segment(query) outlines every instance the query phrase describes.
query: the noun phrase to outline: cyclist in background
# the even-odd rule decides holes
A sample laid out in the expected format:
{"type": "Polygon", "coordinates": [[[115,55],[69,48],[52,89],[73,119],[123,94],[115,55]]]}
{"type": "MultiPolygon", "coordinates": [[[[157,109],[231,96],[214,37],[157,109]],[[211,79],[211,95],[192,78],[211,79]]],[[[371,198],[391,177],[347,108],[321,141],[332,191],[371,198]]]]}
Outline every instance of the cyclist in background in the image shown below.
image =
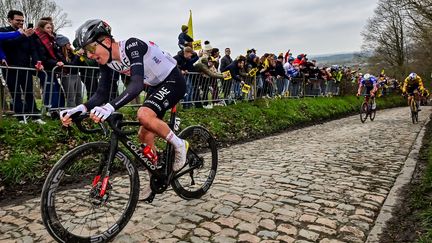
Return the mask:
{"type": "MultiPolygon", "coordinates": [[[[90,110],[90,118],[96,123],[105,121],[113,112],[136,98],[144,89],[146,85],[151,86],[143,106],[137,111],[137,116],[140,123],[139,139],[155,151],[154,139],[156,134],[173,145],[175,152],[175,161],[173,165],[174,172],[180,169],[185,165],[188,146],[188,142],[176,136],[166,123],[162,119],[166,111],[175,106],[185,96],[186,86],[183,76],[177,67],[175,59],[160,49],[155,43],[134,38],[121,41],[114,40],[111,34],[111,27],[105,22],[99,19],[95,19],[87,21],[76,30],[76,40],[78,47],[83,49],[89,58],[97,61],[100,66],[101,76],[96,93],[85,103],[74,108],[62,111],[60,117],[64,126],[69,126],[72,122],[71,116],[76,113],[85,113],[90,110]],[[112,77],[113,70],[130,76],[130,83],[123,92],[113,100],[109,101],[111,82],[115,82],[112,77]]],[[[143,194],[146,199],[153,195],[149,184],[143,194]]]]}
{"type": "Polygon", "coordinates": [[[428,89],[425,88],[423,92],[422,92],[420,105],[425,106],[423,105],[427,105],[429,97],[430,97],[430,91],[429,93],[428,89]]]}
{"type": "Polygon", "coordinates": [[[367,88],[366,89],[366,94],[370,94],[370,96],[373,100],[372,110],[374,110],[376,107],[375,99],[375,95],[378,89],[378,87],[377,78],[372,75],[371,75],[368,73],[367,73],[363,75],[359,82],[359,86],[357,94],[357,96],[360,96],[363,90],[363,87],[367,88]]]}
{"type": "Polygon", "coordinates": [[[420,96],[417,91],[421,91],[419,92],[423,93],[425,89],[422,80],[420,76],[413,72],[409,74],[409,75],[404,81],[402,89],[402,93],[405,95],[409,94],[408,95],[408,106],[410,106],[410,103],[413,96],[415,96],[415,100],[417,105],[418,111],[421,111],[419,102],[420,100],[420,96]]]}

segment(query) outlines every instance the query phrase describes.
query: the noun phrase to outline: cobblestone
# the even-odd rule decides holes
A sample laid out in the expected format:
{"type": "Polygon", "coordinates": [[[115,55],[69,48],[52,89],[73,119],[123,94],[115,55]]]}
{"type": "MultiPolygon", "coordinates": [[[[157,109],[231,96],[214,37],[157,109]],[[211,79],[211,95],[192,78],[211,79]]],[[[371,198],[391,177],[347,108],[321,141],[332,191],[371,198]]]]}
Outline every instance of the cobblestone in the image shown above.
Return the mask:
{"type": "MultiPolygon", "coordinates": [[[[378,111],[375,121],[362,124],[357,115],[350,117],[265,138],[221,149],[219,153],[218,171],[214,183],[208,193],[198,200],[183,201],[171,190],[157,196],[152,204],[139,203],[131,221],[113,242],[300,242],[338,243],[343,242],[364,242],[396,178],[399,174],[414,141],[426,118],[431,112],[431,107],[423,107],[419,117],[420,123],[413,125],[409,118],[409,111],[407,107],[378,111]],[[370,147],[375,147],[374,153],[380,160],[370,158],[370,147]]],[[[54,242],[41,223],[39,197],[25,201],[15,202],[1,202],[0,207],[0,242],[54,242]]],[[[74,199],[73,195],[67,195],[73,209],[74,199]]],[[[75,214],[79,215],[85,213],[76,209],[75,214]]]]}

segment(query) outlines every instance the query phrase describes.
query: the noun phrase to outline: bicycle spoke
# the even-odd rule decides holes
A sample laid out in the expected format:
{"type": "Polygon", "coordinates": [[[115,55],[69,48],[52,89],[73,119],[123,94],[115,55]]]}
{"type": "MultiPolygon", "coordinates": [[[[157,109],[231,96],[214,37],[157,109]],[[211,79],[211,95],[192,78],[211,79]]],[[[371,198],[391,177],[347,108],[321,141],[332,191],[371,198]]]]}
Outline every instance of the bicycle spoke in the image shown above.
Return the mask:
{"type": "MultiPolygon", "coordinates": [[[[128,171],[125,166],[132,166],[129,159],[125,162],[126,155],[122,154],[116,154],[115,160],[120,159],[121,161],[113,161],[113,168],[123,168],[120,172],[110,178],[104,198],[99,196],[101,188],[102,180],[94,187],[88,184],[82,184],[87,181],[93,181],[95,175],[100,173],[100,168],[107,172],[106,168],[100,167],[99,160],[93,158],[102,158],[109,148],[109,144],[105,143],[92,143],[90,148],[83,147],[75,157],[66,156],[63,176],[57,179],[54,195],[55,202],[52,208],[43,209],[43,212],[48,212],[54,210],[55,213],[49,214],[43,213],[44,225],[45,224],[55,224],[46,228],[51,231],[58,237],[64,237],[69,241],[76,241],[83,238],[74,238],[77,236],[90,240],[90,237],[106,233],[116,222],[120,231],[129,220],[136,205],[138,198],[139,189],[138,182],[138,174],[135,167],[128,171]],[[50,217],[49,221],[45,220],[46,217],[50,217]]],[[[42,195],[48,195],[45,189],[42,195]]],[[[110,237],[116,235],[109,233],[110,237]]],[[[48,188],[44,184],[44,188],[48,188]]]]}

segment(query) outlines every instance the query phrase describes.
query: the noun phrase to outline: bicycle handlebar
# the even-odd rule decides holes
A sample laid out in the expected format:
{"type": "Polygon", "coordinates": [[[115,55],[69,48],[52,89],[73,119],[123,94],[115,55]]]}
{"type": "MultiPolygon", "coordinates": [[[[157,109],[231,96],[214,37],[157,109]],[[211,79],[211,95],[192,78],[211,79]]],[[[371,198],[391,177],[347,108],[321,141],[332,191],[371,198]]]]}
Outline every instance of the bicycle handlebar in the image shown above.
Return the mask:
{"type": "MultiPolygon", "coordinates": [[[[115,112],[107,118],[106,121],[113,131],[118,134],[126,136],[129,135],[134,134],[137,132],[135,131],[124,131],[123,132],[122,127],[129,126],[138,126],[141,124],[137,121],[127,121],[123,122],[122,120],[123,116],[121,113],[115,112]]],[[[76,125],[79,130],[84,133],[91,134],[102,132],[103,132],[105,136],[108,135],[108,130],[104,123],[98,123],[100,127],[101,128],[90,129],[86,128],[82,123],[83,120],[89,118],[89,112],[84,114],[77,115],[75,114],[71,116],[72,120],[76,125]]]]}

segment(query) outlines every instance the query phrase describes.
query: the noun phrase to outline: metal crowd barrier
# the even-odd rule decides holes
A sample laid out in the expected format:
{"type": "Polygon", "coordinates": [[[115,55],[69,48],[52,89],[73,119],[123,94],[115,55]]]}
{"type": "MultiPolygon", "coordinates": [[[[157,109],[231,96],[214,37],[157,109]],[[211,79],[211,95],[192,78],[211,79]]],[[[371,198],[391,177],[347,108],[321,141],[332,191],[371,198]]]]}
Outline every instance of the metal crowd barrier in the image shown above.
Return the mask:
{"type": "MultiPolygon", "coordinates": [[[[12,109],[16,115],[30,115],[48,113],[53,116],[58,115],[58,111],[67,107],[73,107],[87,101],[97,90],[100,75],[98,67],[66,65],[62,67],[56,67],[50,71],[37,71],[33,68],[1,67],[3,78],[0,94],[1,104],[0,109],[2,113],[8,109],[7,103],[12,104],[12,109]],[[7,96],[3,83],[7,83],[12,95],[7,96]],[[30,102],[36,98],[41,104],[39,110],[36,106],[36,102],[30,102]],[[26,97],[22,103],[21,95],[26,97]]],[[[181,103],[185,108],[195,107],[200,108],[208,108],[214,105],[226,105],[241,100],[252,100],[265,97],[294,97],[338,95],[339,86],[334,80],[326,81],[319,79],[294,78],[290,79],[271,77],[264,79],[260,76],[254,77],[245,77],[242,83],[231,79],[227,80],[208,77],[199,73],[192,72],[185,75],[186,83],[186,94],[181,103]]],[[[116,98],[127,86],[130,78],[113,70],[111,84],[109,92],[109,100],[116,98]]],[[[142,106],[146,93],[146,89],[140,96],[128,104],[128,106],[142,106]]]]}
{"type": "Polygon", "coordinates": [[[193,106],[200,108],[202,107],[207,108],[216,105],[225,105],[231,102],[235,102],[237,100],[250,100],[256,98],[256,79],[253,77],[248,77],[244,80],[244,84],[241,83],[232,79],[227,80],[208,77],[200,73],[190,72],[185,75],[187,89],[185,97],[181,102],[184,107],[188,108],[193,106]]]}
{"type": "Polygon", "coordinates": [[[0,106],[1,114],[6,113],[10,113],[17,117],[24,122],[30,117],[40,117],[44,105],[38,105],[36,101],[40,99],[41,93],[41,89],[43,89],[43,84],[46,83],[47,73],[43,70],[39,71],[33,68],[28,68],[8,66],[0,66],[1,72],[0,78],[1,82],[0,95],[0,106]]]}

